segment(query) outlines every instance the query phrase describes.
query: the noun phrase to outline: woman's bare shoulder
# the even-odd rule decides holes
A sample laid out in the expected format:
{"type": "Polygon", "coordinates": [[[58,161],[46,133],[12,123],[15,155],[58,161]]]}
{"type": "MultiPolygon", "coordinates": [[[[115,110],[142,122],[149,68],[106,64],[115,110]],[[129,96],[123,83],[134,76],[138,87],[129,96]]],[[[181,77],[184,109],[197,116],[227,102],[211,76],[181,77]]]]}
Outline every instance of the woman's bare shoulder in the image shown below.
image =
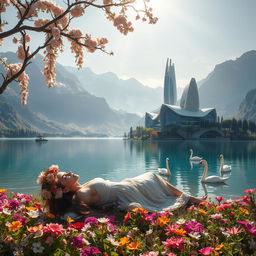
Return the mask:
{"type": "Polygon", "coordinates": [[[95,201],[97,192],[90,183],[87,183],[83,185],[82,188],[78,190],[75,194],[75,199],[77,199],[84,202],[85,203],[89,205],[96,202],[93,201],[95,201]]]}

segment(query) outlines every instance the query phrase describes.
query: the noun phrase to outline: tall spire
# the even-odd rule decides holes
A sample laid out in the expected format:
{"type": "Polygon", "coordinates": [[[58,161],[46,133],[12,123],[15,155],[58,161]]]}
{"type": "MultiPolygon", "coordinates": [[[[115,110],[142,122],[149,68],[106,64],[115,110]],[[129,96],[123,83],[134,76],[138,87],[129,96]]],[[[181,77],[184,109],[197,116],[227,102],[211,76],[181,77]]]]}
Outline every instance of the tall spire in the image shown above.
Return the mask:
{"type": "Polygon", "coordinates": [[[171,59],[167,58],[165,73],[164,82],[164,104],[175,105],[177,100],[176,81],[174,65],[175,64],[171,64],[171,59]]]}

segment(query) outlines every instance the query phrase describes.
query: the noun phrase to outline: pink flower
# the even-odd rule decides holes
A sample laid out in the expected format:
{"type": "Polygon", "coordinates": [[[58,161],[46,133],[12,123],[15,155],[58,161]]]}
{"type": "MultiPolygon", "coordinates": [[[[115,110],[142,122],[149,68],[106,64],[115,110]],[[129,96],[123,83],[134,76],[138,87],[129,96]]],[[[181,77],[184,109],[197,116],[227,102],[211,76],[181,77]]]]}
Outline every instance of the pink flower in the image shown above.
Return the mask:
{"type": "Polygon", "coordinates": [[[146,254],[141,254],[141,256],[158,256],[159,254],[159,252],[151,251],[149,252],[144,253],[146,254]]]}
{"type": "Polygon", "coordinates": [[[236,227],[232,227],[231,229],[227,228],[227,233],[229,233],[231,235],[235,235],[240,233],[243,231],[241,229],[236,227]]]}
{"type": "Polygon", "coordinates": [[[173,238],[167,239],[167,240],[162,242],[165,246],[165,248],[169,248],[170,247],[174,249],[177,248],[181,250],[184,248],[183,243],[187,241],[182,237],[177,237],[179,238],[173,238]]]}
{"type": "Polygon", "coordinates": [[[243,192],[250,194],[253,194],[255,189],[248,189],[243,192]]]}
{"type": "Polygon", "coordinates": [[[224,199],[225,198],[219,196],[214,198],[219,202],[223,201],[224,199]]]}
{"type": "Polygon", "coordinates": [[[185,222],[184,229],[188,232],[203,232],[203,227],[201,223],[194,221],[190,221],[186,223],[185,222]]]}
{"type": "Polygon", "coordinates": [[[61,224],[50,223],[45,226],[43,231],[47,233],[51,233],[51,235],[59,236],[62,235],[62,234],[65,230],[61,224]]]}
{"type": "Polygon", "coordinates": [[[223,218],[223,216],[220,212],[219,214],[214,214],[210,216],[212,219],[219,219],[223,218]]]}
{"type": "Polygon", "coordinates": [[[84,9],[81,5],[77,5],[73,8],[72,8],[70,12],[73,17],[79,17],[83,15],[84,13],[84,9]]]}
{"type": "Polygon", "coordinates": [[[203,255],[209,255],[214,252],[214,249],[210,247],[207,247],[203,248],[200,250],[199,251],[200,254],[203,255]]]}

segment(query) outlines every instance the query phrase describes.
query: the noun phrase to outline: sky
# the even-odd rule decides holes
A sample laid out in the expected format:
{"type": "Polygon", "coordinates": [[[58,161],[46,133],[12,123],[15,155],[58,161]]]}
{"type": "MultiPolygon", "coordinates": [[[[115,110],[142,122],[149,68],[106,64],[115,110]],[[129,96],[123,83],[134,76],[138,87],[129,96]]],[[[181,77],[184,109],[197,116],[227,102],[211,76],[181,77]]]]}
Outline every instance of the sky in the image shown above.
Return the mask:
{"type": "MultiPolygon", "coordinates": [[[[92,34],[93,37],[99,37],[103,36],[108,38],[109,42],[106,49],[114,52],[114,56],[110,56],[100,52],[92,54],[89,53],[85,55],[85,67],[90,67],[92,71],[98,74],[109,72],[113,72],[121,78],[126,79],[133,77],[141,82],[146,86],[153,87],[163,86],[164,74],[167,57],[171,58],[175,66],[177,86],[183,88],[190,80],[193,76],[198,81],[205,78],[214,68],[215,65],[230,59],[236,59],[245,52],[251,50],[256,49],[256,17],[255,13],[256,7],[256,0],[251,0],[151,0],[151,5],[154,10],[154,14],[160,19],[154,26],[140,21],[134,22],[135,31],[125,36],[119,33],[105,17],[101,11],[91,11],[88,9],[83,17],[72,23],[72,28],[80,27],[84,32],[92,34]]],[[[74,66],[74,59],[69,51],[65,51],[58,60],[61,64],[74,66]]],[[[1,50],[14,50],[14,47],[7,43],[1,50]]],[[[65,49],[69,48],[68,44],[65,49]]]]}

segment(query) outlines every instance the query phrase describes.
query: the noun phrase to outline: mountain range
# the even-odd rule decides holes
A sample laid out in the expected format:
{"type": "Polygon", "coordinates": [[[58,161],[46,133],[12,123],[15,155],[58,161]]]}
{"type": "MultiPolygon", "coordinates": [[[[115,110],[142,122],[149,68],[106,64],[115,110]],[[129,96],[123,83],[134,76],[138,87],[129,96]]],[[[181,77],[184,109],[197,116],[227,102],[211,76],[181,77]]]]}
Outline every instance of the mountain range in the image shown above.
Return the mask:
{"type": "Polygon", "coordinates": [[[215,107],[219,116],[227,117],[231,117],[237,114],[241,103],[244,98],[249,91],[256,88],[256,51],[252,50],[247,52],[243,54],[238,58],[234,60],[229,60],[215,66],[214,70],[206,77],[199,88],[200,104],[201,107],[215,107]]]}
{"type": "MultiPolygon", "coordinates": [[[[5,109],[12,110],[12,116],[17,116],[17,124],[22,119],[26,127],[31,127],[42,132],[52,132],[56,133],[84,135],[94,133],[98,133],[108,135],[122,135],[131,126],[136,124],[140,117],[134,114],[121,112],[111,109],[104,98],[94,96],[81,87],[77,78],[60,64],[56,65],[57,72],[56,73],[57,86],[48,89],[45,83],[44,78],[41,72],[43,68],[42,56],[38,55],[28,67],[26,71],[30,77],[28,104],[24,106],[20,104],[19,88],[17,83],[12,83],[1,97],[1,101],[5,105],[5,109]]],[[[9,62],[13,63],[18,61],[16,59],[16,54],[9,52],[7,53],[2,53],[0,57],[7,57],[9,62]]]]}
{"type": "Polygon", "coordinates": [[[147,111],[151,111],[157,108],[162,104],[163,100],[163,88],[159,87],[155,88],[151,88],[142,84],[137,80],[133,78],[127,79],[126,80],[118,78],[117,74],[110,72],[102,74],[96,74],[89,68],[85,68],[79,69],[72,67],[64,67],[75,75],[78,79],[83,88],[89,92],[99,97],[105,98],[108,103],[114,108],[118,110],[122,110],[127,112],[136,113],[142,115],[147,111]]]}
{"type": "MultiPolygon", "coordinates": [[[[94,134],[116,136],[122,135],[131,126],[143,125],[143,119],[137,115],[126,112],[142,113],[156,109],[161,106],[163,99],[163,88],[148,88],[133,78],[126,80],[120,79],[115,74],[110,72],[98,75],[93,72],[87,67],[80,70],[70,67],[66,67],[57,63],[57,85],[52,88],[47,88],[41,72],[43,68],[42,56],[38,55],[34,60],[32,64],[28,66],[27,71],[30,77],[28,105],[21,105],[19,88],[17,83],[12,83],[0,98],[0,129],[28,129],[34,131],[66,136],[77,135],[89,135],[94,134]]],[[[214,70],[204,79],[198,82],[200,99],[200,107],[215,107],[218,115],[225,118],[235,116],[240,118],[255,119],[256,108],[255,103],[256,91],[256,51],[252,50],[245,53],[236,59],[226,61],[215,66],[214,70]]],[[[10,63],[17,62],[16,53],[0,53],[0,57],[7,57],[10,63]]],[[[4,71],[0,67],[0,72],[4,71]]]]}

